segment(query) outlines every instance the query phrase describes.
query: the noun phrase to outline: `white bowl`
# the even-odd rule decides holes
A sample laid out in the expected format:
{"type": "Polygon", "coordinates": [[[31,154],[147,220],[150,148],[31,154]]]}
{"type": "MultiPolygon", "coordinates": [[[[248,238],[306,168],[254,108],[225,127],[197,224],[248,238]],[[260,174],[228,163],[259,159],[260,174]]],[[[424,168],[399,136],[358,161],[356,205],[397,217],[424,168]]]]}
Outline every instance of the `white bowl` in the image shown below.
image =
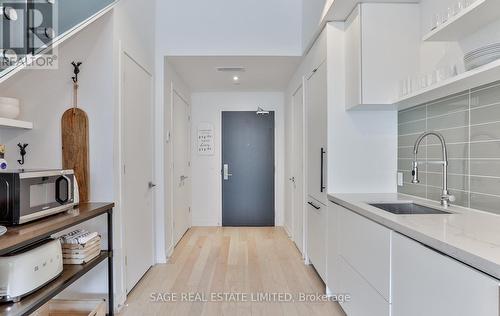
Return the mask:
{"type": "Polygon", "coordinates": [[[0,97],[0,104],[4,104],[19,105],[20,103],[19,99],[15,98],[7,97],[0,97]]]}
{"type": "Polygon", "coordinates": [[[20,104],[18,99],[4,97],[0,97],[0,117],[11,119],[15,119],[19,117],[20,111],[20,104]]]}

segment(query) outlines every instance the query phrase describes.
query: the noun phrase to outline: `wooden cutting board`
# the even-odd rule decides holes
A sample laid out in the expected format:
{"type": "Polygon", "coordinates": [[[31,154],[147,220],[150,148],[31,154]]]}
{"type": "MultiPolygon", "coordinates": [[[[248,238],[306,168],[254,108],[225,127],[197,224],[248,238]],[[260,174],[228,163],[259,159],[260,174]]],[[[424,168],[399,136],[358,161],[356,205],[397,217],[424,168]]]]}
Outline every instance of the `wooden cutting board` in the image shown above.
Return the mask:
{"type": "Polygon", "coordinates": [[[77,107],[78,101],[77,97],[78,87],[76,73],[75,71],[74,84],[74,107],[64,112],[61,121],[62,143],[62,163],[64,169],[73,169],[77,180],[79,191],[79,196],[80,202],[89,202],[89,185],[90,181],[89,172],[89,121],[86,112],[77,107]]]}
{"type": "Polygon", "coordinates": [[[62,134],[62,160],[64,169],[73,169],[75,173],[79,189],[79,194],[80,202],[87,202],[89,199],[89,126],[87,114],[82,110],[78,108],[73,108],[66,111],[63,115],[61,120],[62,134]]]}

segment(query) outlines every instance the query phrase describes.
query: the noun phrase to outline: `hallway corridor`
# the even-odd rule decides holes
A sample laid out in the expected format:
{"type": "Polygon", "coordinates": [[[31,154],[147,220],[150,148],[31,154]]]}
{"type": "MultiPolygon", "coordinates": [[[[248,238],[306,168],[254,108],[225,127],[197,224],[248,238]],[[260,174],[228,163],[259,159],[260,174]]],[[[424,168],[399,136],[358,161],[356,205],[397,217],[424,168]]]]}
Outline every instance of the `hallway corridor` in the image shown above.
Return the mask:
{"type": "Polygon", "coordinates": [[[178,316],[189,315],[214,315],[261,315],[265,316],[292,315],[328,315],[337,316],[344,315],[337,303],[327,301],[317,302],[298,302],[301,293],[321,295],[324,291],[323,284],[311,266],[305,266],[299,253],[282,228],[191,228],[177,246],[169,263],[153,267],[131,293],[120,315],[174,315],[178,316]],[[281,299],[261,299],[256,301],[257,293],[282,293],[281,299]],[[193,297],[185,303],[187,293],[192,293],[193,297]],[[290,298],[297,300],[291,303],[290,298]]]}

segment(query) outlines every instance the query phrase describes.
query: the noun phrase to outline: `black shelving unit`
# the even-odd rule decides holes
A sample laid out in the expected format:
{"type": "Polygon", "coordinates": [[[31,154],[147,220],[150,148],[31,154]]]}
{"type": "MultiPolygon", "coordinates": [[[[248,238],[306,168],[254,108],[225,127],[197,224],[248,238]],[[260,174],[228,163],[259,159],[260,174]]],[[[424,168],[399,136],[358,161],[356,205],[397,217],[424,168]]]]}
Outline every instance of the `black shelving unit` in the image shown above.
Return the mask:
{"type": "Polygon", "coordinates": [[[29,315],[34,312],[84,275],[102,262],[108,260],[108,297],[109,315],[113,315],[113,231],[113,224],[112,215],[114,203],[83,203],[76,209],[70,212],[49,217],[39,221],[24,225],[15,227],[10,227],[5,235],[0,237],[0,255],[3,255],[27,245],[49,237],[68,228],[102,215],[107,214],[107,227],[108,247],[108,251],[101,251],[100,255],[87,263],[82,265],[64,265],[63,272],[60,276],[37,291],[25,297],[19,303],[12,303],[0,304],[0,315],[12,316],[25,315],[29,315]]]}

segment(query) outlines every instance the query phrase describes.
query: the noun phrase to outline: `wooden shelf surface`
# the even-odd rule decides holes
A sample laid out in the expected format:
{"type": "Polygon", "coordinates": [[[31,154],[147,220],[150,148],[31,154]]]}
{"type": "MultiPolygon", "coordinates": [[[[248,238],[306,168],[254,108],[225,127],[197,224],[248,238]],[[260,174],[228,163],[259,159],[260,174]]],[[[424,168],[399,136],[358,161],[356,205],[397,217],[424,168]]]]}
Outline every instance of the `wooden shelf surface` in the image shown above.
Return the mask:
{"type": "Polygon", "coordinates": [[[46,238],[65,229],[106,213],[114,207],[114,203],[81,203],[79,207],[69,212],[65,212],[26,224],[18,226],[7,227],[7,233],[0,237],[0,255],[4,255],[14,250],[46,238]]]}
{"type": "Polygon", "coordinates": [[[81,277],[106,259],[112,256],[112,252],[106,251],[102,251],[100,255],[88,263],[81,265],[64,265],[63,272],[60,276],[37,291],[25,297],[19,303],[8,303],[0,304],[0,315],[9,316],[29,315],[34,312],[81,277]]]}

